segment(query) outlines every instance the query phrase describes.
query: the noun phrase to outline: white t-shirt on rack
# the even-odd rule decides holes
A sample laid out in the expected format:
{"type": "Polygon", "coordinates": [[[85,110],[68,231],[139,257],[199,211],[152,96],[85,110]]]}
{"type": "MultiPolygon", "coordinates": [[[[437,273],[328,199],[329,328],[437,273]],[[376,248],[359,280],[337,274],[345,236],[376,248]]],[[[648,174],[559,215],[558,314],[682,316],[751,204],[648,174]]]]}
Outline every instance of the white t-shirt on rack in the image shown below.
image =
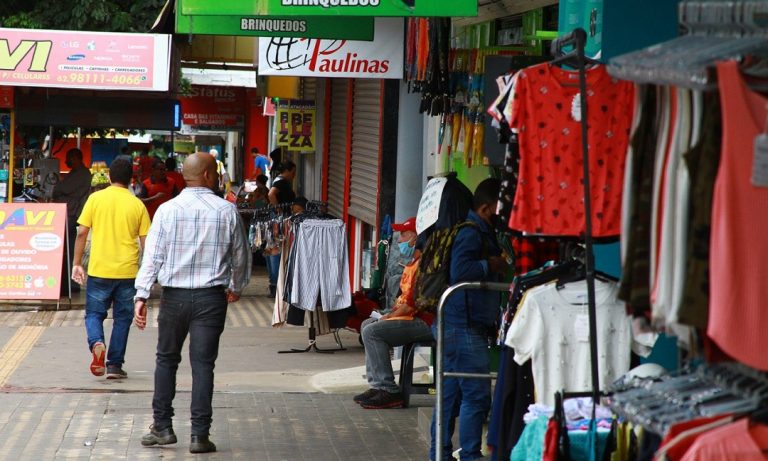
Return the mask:
{"type": "MultiPolygon", "coordinates": [[[[521,365],[531,358],[537,402],[554,407],[554,394],[558,391],[579,392],[592,390],[590,358],[589,330],[586,281],[569,283],[559,290],[554,283],[540,286],[529,290],[508,331],[505,341],[506,345],[515,349],[515,361],[521,365]]],[[[629,370],[631,341],[631,320],[625,311],[624,304],[617,300],[617,284],[595,281],[595,290],[600,388],[604,388],[629,370]]]]}

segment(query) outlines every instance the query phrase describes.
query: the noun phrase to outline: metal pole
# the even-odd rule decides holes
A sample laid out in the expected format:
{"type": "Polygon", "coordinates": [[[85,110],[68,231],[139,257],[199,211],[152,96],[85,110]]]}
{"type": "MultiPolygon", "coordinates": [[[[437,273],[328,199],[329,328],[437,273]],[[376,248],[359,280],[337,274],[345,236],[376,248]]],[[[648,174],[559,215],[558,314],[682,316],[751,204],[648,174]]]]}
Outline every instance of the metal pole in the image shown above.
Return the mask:
{"type": "MultiPolygon", "coordinates": [[[[440,298],[437,308],[437,322],[436,369],[435,373],[436,391],[435,426],[435,457],[436,461],[442,461],[443,457],[443,446],[442,442],[443,436],[443,414],[444,410],[442,401],[443,393],[443,380],[444,376],[443,351],[444,338],[443,309],[446,300],[458,290],[463,289],[484,289],[494,291],[509,291],[509,284],[505,283],[489,282],[461,282],[447,288],[440,298]]],[[[496,374],[483,375],[479,374],[450,373],[449,376],[456,376],[469,378],[492,379],[496,374]]]]}

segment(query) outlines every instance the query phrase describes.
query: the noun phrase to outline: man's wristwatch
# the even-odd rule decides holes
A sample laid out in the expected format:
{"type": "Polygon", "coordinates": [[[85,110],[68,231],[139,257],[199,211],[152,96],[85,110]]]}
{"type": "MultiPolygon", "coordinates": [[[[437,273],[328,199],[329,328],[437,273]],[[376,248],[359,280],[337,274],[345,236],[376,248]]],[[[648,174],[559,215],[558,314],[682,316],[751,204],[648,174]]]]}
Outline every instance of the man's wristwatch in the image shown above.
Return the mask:
{"type": "Polygon", "coordinates": [[[147,299],[143,297],[139,297],[138,296],[134,297],[134,303],[135,303],[139,301],[144,302],[146,303],[147,299]]]}

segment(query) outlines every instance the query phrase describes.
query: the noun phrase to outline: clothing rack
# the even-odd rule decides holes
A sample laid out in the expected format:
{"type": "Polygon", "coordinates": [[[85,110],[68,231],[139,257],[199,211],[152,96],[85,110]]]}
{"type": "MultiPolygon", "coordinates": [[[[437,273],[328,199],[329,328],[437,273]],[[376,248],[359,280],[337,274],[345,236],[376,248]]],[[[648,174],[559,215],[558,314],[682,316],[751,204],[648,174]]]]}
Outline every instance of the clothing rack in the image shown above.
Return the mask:
{"type": "Polygon", "coordinates": [[[294,353],[301,353],[313,351],[319,353],[327,353],[331,354],[337,351],[341,351],[346,350],[341,341],[338,329],[334,329],[332,332],[335,341],[338,347],[330,349],[322,349],[317,346],[315,322],[315,318],[318,314],[317,310],[310,312],[310,325],[308,329],[308,345],[304,348],[292,348],[288,350],[282,350],[278,351],[279,354],[294,353]]]}
{"type": "Polygon", "coordinates": [[[745,0],[717,2],[702,0],[680,2],[678,9],[680,25],[686,29],[686,35],[658,44],[612,58],[608,66],[609,73],[615,77],[640,83],[664,84],[698,90],[711,90],[717,88],[716,77],[713,67],[716,61],[741,58],[752,55],[768,57],[768,30],[762,18],[768,13],[768,3],[745,0]]]}
{"type": "MultiPolygon", "coordinates": [[[[577,70],[579,78],[579,86],[583,166],[583,181],[585,221],[585,233],[584,238],[585,248],[584,261],[587,291],[589,326],[590,360],[593,405],[592,410],[592,420],[595,419],[597,403],[600,397],[599,371],[598,366],[597,321],[595,295],[595,275],[592,228],[592,214],[589,160],[587,90],[586,79],[586,66],[597,62],[585,56],[585,47],[587,35],[583,29],[578,28],[552,42],[551,49],[554,59],[550,65],[565,64],[577,70]],[[571,47],[570,53],[563,50],[567,47],[571,47]]],[[[599,445],[594,443],[595,459],[598,459],[599,445]]]]}
{"type": "MultiPolygon", "coordinates": [[[[330,349],[321,349],[317,344],[317,337],[316,318],[319,314],[317,310],[310,311],[309,320],[310,324],[308,330],[308,345],[304,348],[294,348],[278,351],[279,354],[292,353],[301,353],[313,351],[319,353],[331,353],[346,350],[342,343],[339,333],[339,329],[333,329],[332,332],[335,342],[338,347],[330,349]]],[[[327,217],[331,217],[327,213],[328,203],[324,201],[319,201],[313,200],[306,203],[304,212],[291,218],[291,219],[322,216],[327,217]]],[[[288,209],[296,202],[290,202],[288,209]]]]}

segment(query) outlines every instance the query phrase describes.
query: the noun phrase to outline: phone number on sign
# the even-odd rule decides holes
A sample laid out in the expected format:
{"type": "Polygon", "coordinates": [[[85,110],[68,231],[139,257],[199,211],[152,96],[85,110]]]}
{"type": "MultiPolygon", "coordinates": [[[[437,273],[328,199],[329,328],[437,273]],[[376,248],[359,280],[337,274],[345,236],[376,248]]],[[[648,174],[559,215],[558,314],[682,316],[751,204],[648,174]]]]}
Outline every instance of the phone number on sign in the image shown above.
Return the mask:
{"type": "Polygon", "coordinates": [[[129,75],[122,74],[118,75],[92,74],[84,73],[71,73],[64,75],[57,76],[57,81],[62,83],[97,84],[138,85],[147,80],[147,76],[129,75]]]}

